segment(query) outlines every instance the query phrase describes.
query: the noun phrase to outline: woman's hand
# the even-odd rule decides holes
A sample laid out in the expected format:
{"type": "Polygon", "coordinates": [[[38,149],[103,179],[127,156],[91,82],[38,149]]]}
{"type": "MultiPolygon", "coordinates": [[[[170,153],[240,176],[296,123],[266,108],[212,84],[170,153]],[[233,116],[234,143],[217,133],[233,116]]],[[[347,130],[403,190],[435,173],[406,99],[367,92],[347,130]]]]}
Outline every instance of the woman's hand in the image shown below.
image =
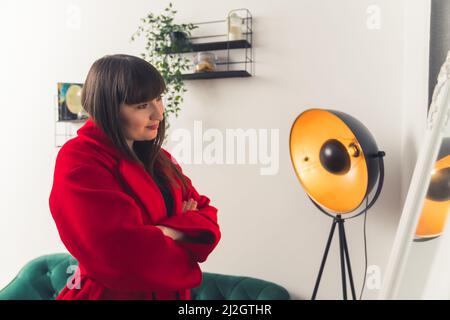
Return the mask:
{"type": "Polygon", "coordinates": [[[184,213],[189,210],[198,210],[197,207],[197,202],[192,198],[191,198],[187,201],[183,201],[182,209],[182,213],[184,213]]]}
{"type": "Polygon", "coordinates": [[[185,236],[184,233],[183,233],[172,228],[160,225],[156,225],[156,227],[160,229],[165,235],[173,239],[174,240],[180,240],[184,239],[185,236]]]}
{"type": "MultiPolygon", "coordinates": [[[[156,227],[160,229],[165,235],[173,239],[174,240],[183,240],[187,239],[187,238],[184,233],[181,232],[172,228],[160,225],[156,225],[156,227]]],[[[197,207],[197,202],[193,199],[191,198],[187,201],[183,201],[182,208],[182,213],[184,213],[189,210],[198,210],[197,207]]]]}

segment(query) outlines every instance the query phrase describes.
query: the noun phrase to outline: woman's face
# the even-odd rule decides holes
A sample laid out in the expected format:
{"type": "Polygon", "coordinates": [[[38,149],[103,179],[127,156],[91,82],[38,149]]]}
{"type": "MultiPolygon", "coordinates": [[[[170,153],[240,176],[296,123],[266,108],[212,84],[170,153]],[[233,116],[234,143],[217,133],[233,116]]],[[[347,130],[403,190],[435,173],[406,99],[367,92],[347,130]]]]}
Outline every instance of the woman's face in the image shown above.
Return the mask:
{"type": "Polygon", "coordinates": [[[164,111],[164,105],[160,96],[152,100],[135,104],[127,104],[123,103],[120,108],[120,116],[123,122],[125,138],[130,145],[135,141],[152,140],[156,138],[159,124],[163,119],[164,111]]]}

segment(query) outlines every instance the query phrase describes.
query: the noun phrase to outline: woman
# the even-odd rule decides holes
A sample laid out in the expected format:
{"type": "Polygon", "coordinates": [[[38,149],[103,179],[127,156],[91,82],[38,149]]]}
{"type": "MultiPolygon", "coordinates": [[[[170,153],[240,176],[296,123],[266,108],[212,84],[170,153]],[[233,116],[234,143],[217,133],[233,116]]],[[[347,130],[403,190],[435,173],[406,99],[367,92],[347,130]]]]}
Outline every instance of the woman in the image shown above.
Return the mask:
{"type": "Polygon", "coordinates": [[[196,191],[189,178],[184,175],[181,168],[166,150],[161,147],[165,132],[164,106],[160,95],[165,91],[164,80],[157,70],[145,60],[130,55],[110,55],[97,60],[90,69],[82,91],[82,103],[90,118],[77,132],[78,136],[66,142],[60,150],[56,160],[53,185],[50,196],[49,205],[61,239],[68,250],[78,260],[80,280],[75,286],[69,284],[58,294],[57,299],[190,299],[190,289],[199,285],[202,279],[199,263],[204,262],[220,240],[221,235],[217,220],[217,209],[209,204],[210,200],[196,191]]]}

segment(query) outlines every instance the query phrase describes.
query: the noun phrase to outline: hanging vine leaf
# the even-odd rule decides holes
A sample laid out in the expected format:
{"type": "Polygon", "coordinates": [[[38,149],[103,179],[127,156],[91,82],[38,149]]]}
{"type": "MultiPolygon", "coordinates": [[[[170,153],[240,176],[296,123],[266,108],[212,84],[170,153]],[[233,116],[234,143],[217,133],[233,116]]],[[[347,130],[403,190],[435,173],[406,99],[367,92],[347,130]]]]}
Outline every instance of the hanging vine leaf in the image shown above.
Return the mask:
{"type": "MultiPolygon", "coordinates": [[[[167,89],[165,95],[165,117],[173,113],[177,117],[180,110],[179,105],[183,100],[183,95],[186,90],[182,77],[182,70],[187,70],[191,67],[192,63],[189,58],[181,58],[180,55],[174,55],[173,52],[185,51],[189,51],[189,41],[184,42],[184,47],[179,45],[176,41],[172,41],[173,33],[178,32],[185,35],[185,39],[191,38],[191,31],[199,27],[192,24],[175,24],[174,21],[177,11],[173,9],[172,3],[169,3],[161,14],[148,13],[145,17],[140,19],[142,24],[138,26],[138,30],[131,36],[131,41],[135,41],[137,37],[145,36],[146,41],[145,52],[141,53],[141,57],[153,65],[159,70],[165,81],[167,89]]],[[[166,121],[168,129],[170,123],[166,121]]]]}

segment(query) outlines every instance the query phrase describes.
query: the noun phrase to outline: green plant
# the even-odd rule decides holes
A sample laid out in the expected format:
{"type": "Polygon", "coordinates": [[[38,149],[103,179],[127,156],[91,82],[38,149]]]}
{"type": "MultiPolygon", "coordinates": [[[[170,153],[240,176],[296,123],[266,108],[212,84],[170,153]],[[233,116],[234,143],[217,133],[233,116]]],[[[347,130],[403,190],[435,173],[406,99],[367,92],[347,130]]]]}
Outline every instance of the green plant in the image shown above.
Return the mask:
{"type": "Polygon", "coordinates": [[[141,57],[156,67],[160,72],[165,80],[167,89],[165,93],[165,117],[173,113],[177,118],[183,99],[183,95],[186,90],[182,77],[182,73],[189,69],[192,64],[188,58],[176,52],[189,50],[184,44],[182,48],[179,43],[173,40],[173,33],[177,32],[185,35],[187,40],[191,35],[191,31],[198,27],[191,24],[174,24],[174,17],[177,12],[173,7],[172,3],[169,3],[162,14],[157,15],[150,13],[145,17],[140,19],[142,23],[131,37],[131,41],[135,41],[136,37],[144,36],[146,40],[145,52],[141,53],[141,57]]]}

